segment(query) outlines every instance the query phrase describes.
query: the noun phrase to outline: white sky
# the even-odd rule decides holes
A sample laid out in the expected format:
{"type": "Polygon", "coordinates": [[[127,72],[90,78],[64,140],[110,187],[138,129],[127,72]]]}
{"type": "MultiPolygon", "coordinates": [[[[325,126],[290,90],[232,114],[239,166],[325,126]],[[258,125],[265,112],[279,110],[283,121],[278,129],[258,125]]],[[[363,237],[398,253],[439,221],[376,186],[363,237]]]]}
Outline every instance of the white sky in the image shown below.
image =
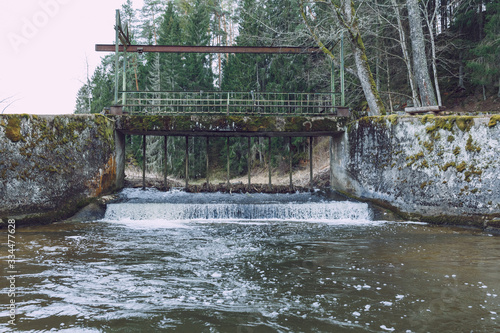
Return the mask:
{"type": "MultiPolygon", "coordinates": [[[[120,9],[124,0],[0,0],[0,100],[12,96],[15,101],[4,113],[57,114],[73,113],[78,90],[86,79],[87,72],[86,63],[87,58],[91,77],[104,53],[95,51],[95,44],[112,44],[114,40],[115,9],[120,9]]],[[[142,6],[142,0],[133,0],[134,7],[138,8],[142,6]]],[[[0,105],[0,112],[5,105],[0,105]]]]}

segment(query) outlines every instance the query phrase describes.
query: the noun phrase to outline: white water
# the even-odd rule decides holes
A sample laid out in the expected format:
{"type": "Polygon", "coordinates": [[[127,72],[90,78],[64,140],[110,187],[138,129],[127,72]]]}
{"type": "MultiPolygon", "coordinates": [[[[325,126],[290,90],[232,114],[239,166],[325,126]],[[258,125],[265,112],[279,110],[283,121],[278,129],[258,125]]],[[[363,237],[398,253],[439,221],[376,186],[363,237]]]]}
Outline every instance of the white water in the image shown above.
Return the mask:
{"type": "Polygon", "coordinates": [[[366,204],[346,202],[333,202],[329,203],[310,203],[266,204],[239,204],[231,203],[209,204],[183,204],[161,203],[121,203],[108,205],[107,211],[104,220],[108,221],[131,220],[242,220],[273,220],[302,221],[363,220],[371,220],[371,213],[366,204]]]}
{"type": "Polygon", "coordinates": [[[364,203],[345,201],[331,201],[318,196],[311,196],[311,194],[238,194],[230,195],[217,193],[207,194],[188,194],[177,191],[164,193],[155,191],[140,192],[136,190],[123,192],[120,202],[109,204],[103,221],[128,224],[138,220],[141,225],[172,226],[179,226],[183,223],[195,221],[199,222],[236,221],[290,221],[336,223],[365,223],[373,220],[373,215],[368,205],[364,203]]]}

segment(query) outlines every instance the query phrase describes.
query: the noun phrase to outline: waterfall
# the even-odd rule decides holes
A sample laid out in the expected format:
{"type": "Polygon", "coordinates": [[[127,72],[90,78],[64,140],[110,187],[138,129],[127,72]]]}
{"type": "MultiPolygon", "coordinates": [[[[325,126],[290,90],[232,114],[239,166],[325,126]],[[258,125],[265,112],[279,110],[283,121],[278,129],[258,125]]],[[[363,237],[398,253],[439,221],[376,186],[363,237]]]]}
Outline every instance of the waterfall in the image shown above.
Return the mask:
{"type": "Polygon", "coordinates": [[[136,192],[128,193],[122,202],[112,203],[108,205],[104,221],[111,221],[130,220],[128,221],[151,220],[186,221],[191,220],[255,220],[260,221],[277,220],[300,221],[372,220],[372,213],[367,204],[363,203],[347,201],[330,201],[315,197],[310,194],[284,195],[271,195],[259,194],[250,196],[240,195],[226,195],[218,193],[212,194],[192,194],[180,193],[164,194],[160,192],[155,194],[148,193],[142,194],[136,192]]]}

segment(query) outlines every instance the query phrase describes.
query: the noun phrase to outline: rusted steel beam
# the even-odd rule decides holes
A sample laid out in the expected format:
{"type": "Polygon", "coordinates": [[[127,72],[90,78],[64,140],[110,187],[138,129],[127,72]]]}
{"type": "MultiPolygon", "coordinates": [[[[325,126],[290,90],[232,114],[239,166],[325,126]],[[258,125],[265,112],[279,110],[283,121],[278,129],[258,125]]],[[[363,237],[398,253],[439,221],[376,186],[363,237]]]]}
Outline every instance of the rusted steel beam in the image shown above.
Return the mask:
{"type": "MultiPolygon", "coordinates": [[[[254,47],[246,46],[180,46],[158,45],[127,45],[127,52],[149,52],[172,53],[266,53],[273,54],[271,53],[290,54],[309,54],[322,53],[319,47],[274,47],[252,46],[254,47]]],[[[115,45],[107,44],[96,44],[96,51],[103,52],[115,52],[115,45]]],[[[119,45],[119,51],[121,52],[125,51],[123,45],[119,45]]]]}

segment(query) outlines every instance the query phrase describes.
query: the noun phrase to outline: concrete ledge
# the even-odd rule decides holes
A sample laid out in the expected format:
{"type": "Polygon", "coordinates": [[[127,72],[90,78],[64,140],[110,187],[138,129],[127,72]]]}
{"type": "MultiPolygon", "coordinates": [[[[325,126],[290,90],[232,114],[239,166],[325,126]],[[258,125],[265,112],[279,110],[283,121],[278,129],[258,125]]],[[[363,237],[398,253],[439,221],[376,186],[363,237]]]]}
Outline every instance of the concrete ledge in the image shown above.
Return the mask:
{"type": "Polygon", "coordinates": [[[201,116],[197,115],[189,116],[167,116],[155,115],[145,116],[124,115],[115,117],[116,121],[116,129],[122,133],[134,135],[158,135],[181,136],[219,136],[223,137],[252,136],[299,136],[303,137],[310,136],[331,136],[345,132],[349,119],[346,117],[327,116],[303,117],[237,116],[211,115],[201,116]]]}

